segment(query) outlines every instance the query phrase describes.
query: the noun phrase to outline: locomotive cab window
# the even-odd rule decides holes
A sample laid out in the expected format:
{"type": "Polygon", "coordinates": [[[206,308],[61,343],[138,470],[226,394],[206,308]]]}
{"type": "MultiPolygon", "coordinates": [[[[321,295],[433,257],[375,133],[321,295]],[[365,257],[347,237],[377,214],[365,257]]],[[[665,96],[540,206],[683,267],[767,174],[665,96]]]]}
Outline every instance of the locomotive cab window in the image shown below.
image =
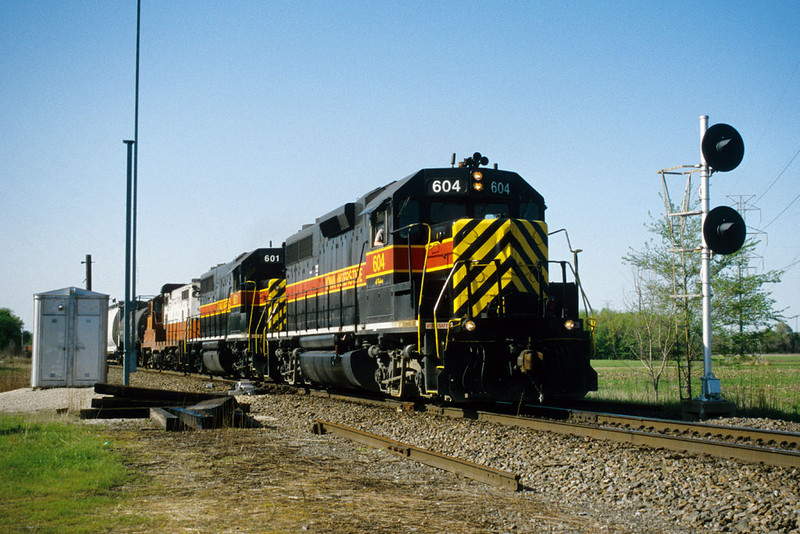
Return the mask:
{"type": "Polygon", "coordinates": [[[507,218],[511,216],[510,209],[508,205],[504,203],[477,203],[474,207],[474,218],[479,219],[488,219],[507,218]]]}
{"type": "Polygon", "coordinates": [[[420,231],[418,226],[407,228],[411,225],[420,221],[420,206],[418,201],[408,197],[399,203],[399,207],[396,209],[397,217],[395,228],[397,233],[395,235],[404,240],[408,238],[410,232],[413,237],[420,231]]]}
{"type": "Polygon", "coordinates": [[[380,247],[386,245],[388,242],[387,214],[388,206],[381,206],[371,214],[371,238],[373,247],[380,247]]]}

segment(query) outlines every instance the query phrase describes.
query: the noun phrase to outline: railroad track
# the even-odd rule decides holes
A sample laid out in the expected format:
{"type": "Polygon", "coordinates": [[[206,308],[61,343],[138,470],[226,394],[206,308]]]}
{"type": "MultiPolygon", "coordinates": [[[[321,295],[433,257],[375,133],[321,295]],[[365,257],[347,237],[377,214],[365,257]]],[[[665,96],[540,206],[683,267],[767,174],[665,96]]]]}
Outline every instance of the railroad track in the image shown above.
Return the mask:
{"type": "Polygon", "coordinates": [[[800,434],[796,433],[743,427],[737,427],[576,410],[561,408],[539,408],[547,418],[527,416],[515,416],[489,411],[428,405],[421,406],[391,399],[358,398],[325,392],[310,393],[335,399],[393,407],[399,411],[422,410],[449,417],[478,420],[504,425],[632,444],[654,448],[660,448],[694,454],[733,459],[744,462],[787,467],[800,467],[800,434]]]}
{"type": "MultiPolygon", "coordinates": [[[[421,406],[392,399],[359,398],[347,395],[309,389],[307,393],[335,399],[389,406],[398,410],[422,410],[450,417],[479,420],[504,425],[632,444],[654,448],[661,448],[688,453],[733,459],[745,462],[787,467],[800,467],[800,434],[788,432],[707,424],[561,408],[537,408],[543,417],[516,416],[488,411],[453,407],[421,406]]],[[[164,371],[151,371],[178,375],[183,373],[164,371]]]]}
{"type": "Polygon", "coordinates": [[[734,459],[745,462],[787,467],[800,467],[800,452],[794,450],[800,441],[800,434],[675,421],[586,412],[581,413],[582,421],[555,421],[523,416],[515,416],[460,408],[438,407],[433,410],[442,415],[479,420],[505,425],[632,444],[656,448],[661,448],[689,453],[734,459]],[[745,444],[725,440],[747,441],[764,445],[745,444]]]}
{"type": "Polygon", "coordinates": [[[313,433],[318,434],[332,433],[370,446],[386,450],[394,454],[431,466],[459,474],[478,481],[515,491],[522,489],[520,482],[520,475],[489,467],[421,448],[347,426],[330,422],[317,420],[312,429],[313,433]]]}

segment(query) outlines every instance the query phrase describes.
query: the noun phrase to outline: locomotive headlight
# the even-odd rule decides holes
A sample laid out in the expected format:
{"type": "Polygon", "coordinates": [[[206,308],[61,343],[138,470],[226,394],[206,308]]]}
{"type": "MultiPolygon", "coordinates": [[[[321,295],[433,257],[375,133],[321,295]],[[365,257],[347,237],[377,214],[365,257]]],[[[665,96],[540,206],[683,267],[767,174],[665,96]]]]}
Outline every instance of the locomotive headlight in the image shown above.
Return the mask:
{"type": "Polygon", "coordinates": [[[565,320],[564,326],[566,330],[570,331],[576,328],[578,324],[574,321],[570,319],[569,318],[566,322],[565,320]]]}
{"type": "Polygon", "coordinates": [[[482,183],[483,175],[481,171],[476,170],[471,173],[473,179],[472,186],[474,190],[479,192],[483,191],[484,187],[482,183]]]}
{"type": "Polygon", "coordinates": [[[471,320],[467,320],[464,324],[465,329],[470,332],[474,331],[476,328],[476,324],[471,320]]]}

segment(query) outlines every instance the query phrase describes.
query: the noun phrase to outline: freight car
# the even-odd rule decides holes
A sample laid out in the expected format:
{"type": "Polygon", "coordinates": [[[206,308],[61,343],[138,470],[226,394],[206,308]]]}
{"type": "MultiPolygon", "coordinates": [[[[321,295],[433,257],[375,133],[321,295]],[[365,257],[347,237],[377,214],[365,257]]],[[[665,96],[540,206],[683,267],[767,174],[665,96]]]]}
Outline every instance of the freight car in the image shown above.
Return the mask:
{"type": "Polygon", "coordinates": [[[373,191],[322,216],[287,239],[281,247],[258,249],[209,270],[199,282],[199,327],[185,338],[185,355],[191,367],[215,374],[268,376],[292,384],[308,384],[359,389],[404,398],[422,397],[454,402],[485,400],[517,402],[558,398],[578,398],[597,388],[597,376],[589,362],[592,351],[591,325],[579,315],[579,285],[569,262],[549,260],[544,197],[516,173],[487,167],[488,160],[477,152],[456,167],[424,169],[373,191]]]}
{"type": "MultiPolygon", "coordinates": [[[[108,313],[107,358],[109,362],[121,364],[123,360],[124,344],[124,302],[118,302],[116,300],[109,305],[108,313]]],[[[133,338],[136,340],[137,352],[139,351],[146,329],[149,300],[138,300],[137,298],[134,309],[133,338]]]]}

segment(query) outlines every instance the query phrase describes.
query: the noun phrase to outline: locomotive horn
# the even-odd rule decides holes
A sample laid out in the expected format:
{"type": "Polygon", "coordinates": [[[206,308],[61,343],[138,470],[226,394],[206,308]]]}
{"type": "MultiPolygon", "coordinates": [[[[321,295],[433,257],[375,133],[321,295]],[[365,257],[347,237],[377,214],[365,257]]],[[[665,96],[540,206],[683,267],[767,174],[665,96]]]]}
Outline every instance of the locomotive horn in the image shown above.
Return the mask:
{"type": "Polygon", "coordinates": [[[481,154],[480,152],[475,152],[472,157],[467,157],[464,161],[465,166],[471,169],[475,169],[482,165],[484,166],[489,163],[489,159],[481,154]]]}

